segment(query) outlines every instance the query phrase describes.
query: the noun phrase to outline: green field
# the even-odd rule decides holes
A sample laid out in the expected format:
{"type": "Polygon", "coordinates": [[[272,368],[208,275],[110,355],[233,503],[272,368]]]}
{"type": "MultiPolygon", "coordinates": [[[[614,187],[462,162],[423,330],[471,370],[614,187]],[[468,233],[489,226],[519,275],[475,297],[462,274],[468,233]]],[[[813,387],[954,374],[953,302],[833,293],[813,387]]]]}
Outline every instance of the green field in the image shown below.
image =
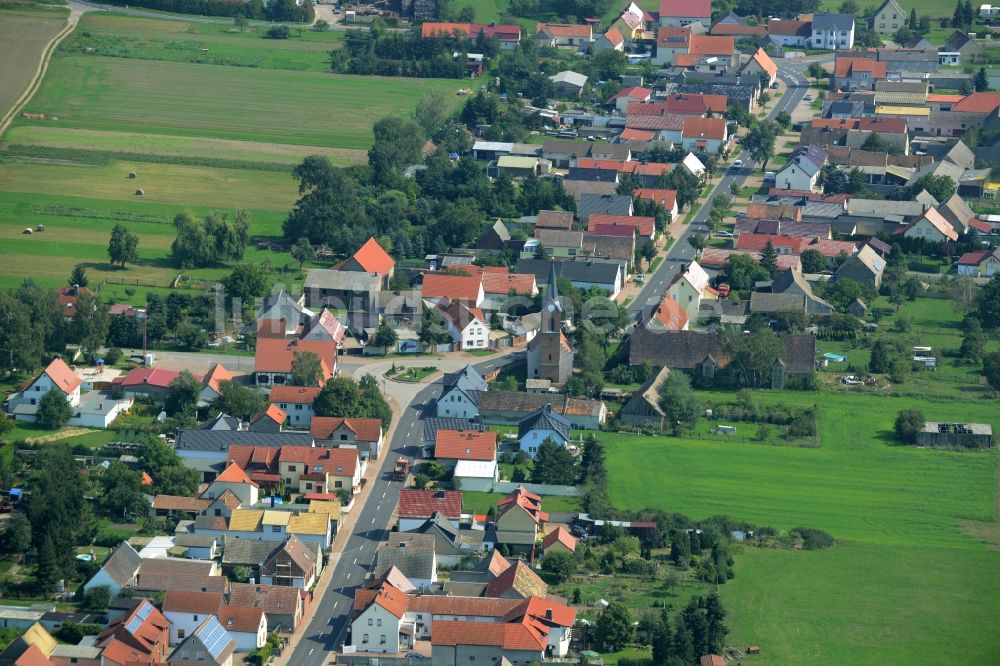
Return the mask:
{"type": "Polygon", "coordinates": [[[343,42],[344,32],[318,32],[302,28],[292,28],[291,39],[279,40],[265,39],[263,26],[242,31],[231,25],[184,22],[180,20],[151,19],[107,13],[88,13],[81,18],[78,29],[58,47],[61,53],[91,54],[122,58],[157,60],[242,67],[325,72],[329,70],[329,52],[343,42]]]}
{"type": "Polygon", "coordinates": [[[54,58],[41,87],[24,111],[43,119],[18,119],[18,125],[61,127],[322,146],[368,150],[373,138],[371,127],[380,116],[407,114],[426,90],[446,92],[457,106],[461,98],[452,94],[466,83],[456,80],[361,77],[320,73],[257,69],[80,55],[68,55],[54,58]]]}
{"type": "MultiPolygon", "coordinates": [[[[712,440],[601,434],[607,448],[611,500],[620,508],[655,507],[700,518],[720,514],[786,530],[798,526],[824,529],[842,543],[820,553],[744,548],[737,556],[737,579],[720,589],[731,615],[729,645],[761,644],[761,663],[958,663],[970,658],[989,661],[1000,651],[1000,637],[979,621],[1000,614],[1000,583],[993,574],[1000,565],[1000,531],[997,524],[998,453],[990,452],[929,450],[896,445],[890,431],[898,409],[921,408],[928,419],[986,422],[1000,428],[1000,415],[993,405],[973,394],[960,401],[818,393],[759,393],[761,401],[822,405],[821,449],[755,445],[712,440]]],[[[702,393],[704,400],[733,399],[734,393],[702,393]]]]}
{"type": "MultiPolygon", "coordinates": [[[[495,507],[497,502],[507,495],[500,493],[470,492],[462,491],[463,510],[479,514],[487,514],[491,506],[495,507]]],[[[580,511],[582,498],[578,496],[565,496],[545,495],[542,500],[543,510],[550,513],[559,513],[580,511]]]]}
{"type": "MultiPolygon", "coordinates": [[[[900,5],[903,9],[908,14],[910,10],[915,8],[919,16],[925,14],[933,18],[942,17],[951,17],[955,8],[955,2],[951,0],[898,0],[900,5]]],[[[820,5],[820,11],[837,12],[842,4],[844,0],[821,0],[820,5]]],[[[977,16],[979,5],[975,5],[974,9],[977,16]]]]}
{"type": "Polygon", "coordinates": [[[3,56],[0,60],[0,117],[3,117],[27,88],[37,69],[44,47],[66,25],[65,8],[39,8],[35,10],[0,10],[0,42],[3,46],[3,56]]]}

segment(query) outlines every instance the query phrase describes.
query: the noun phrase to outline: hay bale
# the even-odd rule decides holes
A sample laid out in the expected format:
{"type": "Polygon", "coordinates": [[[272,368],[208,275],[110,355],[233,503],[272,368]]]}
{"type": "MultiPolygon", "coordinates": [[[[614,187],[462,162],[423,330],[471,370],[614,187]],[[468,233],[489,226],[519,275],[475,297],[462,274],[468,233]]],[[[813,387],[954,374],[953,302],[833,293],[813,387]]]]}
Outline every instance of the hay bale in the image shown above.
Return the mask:
{"type": "Polygon", "coordinates": [[[128,174],[128,178],[131,179],[135,179],[137,176],[138,175],[134,172],[129,172],[128,174]]]}
{"type": "Polygon", "coordinates": [[[144,194],[144,193],[143,189],[138,189],[135,191],[135,195],[138,196],[143,196],[144,194]]]}

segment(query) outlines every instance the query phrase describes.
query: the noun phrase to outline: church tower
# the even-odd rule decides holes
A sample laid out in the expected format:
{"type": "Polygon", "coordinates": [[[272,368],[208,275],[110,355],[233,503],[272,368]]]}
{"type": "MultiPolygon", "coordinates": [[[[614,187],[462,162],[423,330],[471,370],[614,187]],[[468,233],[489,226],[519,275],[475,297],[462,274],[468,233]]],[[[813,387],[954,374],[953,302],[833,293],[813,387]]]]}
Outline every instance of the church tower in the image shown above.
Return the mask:
{"type": "Polygon", "coordinates": [[[572,374],[574,352],[562,331],[562,325],[565,313],[558,291],[555,262],[550,264],[548,282],[542,302],[541,315],[541,328],[528,345],[527,363],[528,367],[527,378],[532,379],[549,379],[553,384],[562,385],[572,374]]]}

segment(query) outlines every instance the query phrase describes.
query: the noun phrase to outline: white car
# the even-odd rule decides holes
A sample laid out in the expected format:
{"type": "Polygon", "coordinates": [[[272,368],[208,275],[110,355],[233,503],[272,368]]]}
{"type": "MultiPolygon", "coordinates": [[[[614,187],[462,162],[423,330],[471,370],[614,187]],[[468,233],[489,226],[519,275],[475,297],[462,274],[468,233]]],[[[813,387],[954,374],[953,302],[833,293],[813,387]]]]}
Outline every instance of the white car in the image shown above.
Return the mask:
{"type": "Polygon", "coordinates": [[[743,164],[742,160],[738,159],[732,163],[731,168],[737,170],[741,169],[743,168],[743,164]]]}
{"type": "Polygon", "coordinates": [[[802,98],[806,101],[812,101],[813,99],[813,95],[808,93],[802,98]]]}
{"type": "Polygon", "coordinates": [[[718,231],[715,235],[719,238],[731,238],[733,237],[733,233],[728,231],[718,231]]]}

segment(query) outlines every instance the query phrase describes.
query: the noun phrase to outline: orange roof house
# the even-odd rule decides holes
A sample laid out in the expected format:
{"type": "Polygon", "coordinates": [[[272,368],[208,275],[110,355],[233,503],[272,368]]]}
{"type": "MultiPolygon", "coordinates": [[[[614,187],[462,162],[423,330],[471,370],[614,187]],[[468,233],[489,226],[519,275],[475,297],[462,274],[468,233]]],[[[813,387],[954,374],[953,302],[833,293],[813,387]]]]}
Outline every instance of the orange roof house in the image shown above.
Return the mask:
{"type": "Polygon", "coordinates": [[[258,383],[275,383],[271,381],[261,381],[261,374],[290,376],[291,372],[291,365],[296,352],[307,352],[315,354],[320,358],[323,377],[323,382],[333,376],[336,366],[337,343],[331,340],[311,340],[258,337],[255,358],[255,371],[258,375],[258,383]]]}
{"type": "Polygon", "coordinates": [[[683,138],[725,140],[727,134],[726,121],[724,118],[697,118],[687,117],[684,122],[682,133],[683,138]]]}
{"type": "Polygon", "coordinates": [[[550,532],[543,538],[542,545],[543,552],[547,554],[551,552],[574,552],[577,544],[577,539],[564,527],[560,525],[550,532]]]}
{"type": "Polygon", "coordinates": [[[52,385],[67,395],[72,394],[81,384],[81,379],[75,375],[69,367],[62,359],[57,357],[51,361],[41,375],[46,377],[51,381],[52,385]]]}
{"type": "Polygon", "coordinates": [[[391,257],[379,244],[373,236],[350,257],[333,268],[337,270],[376,273],[384,277],[391,277],[394,269],[394,261],[391,257]]]}
{"type": "Polygon", "coordinates": [[[633,196],[638,199],[650,200],[659,205],[668,211],[674,211],[676,204],[676,190],[657,188],[639,188],[633,192],[633,196]]]}
{"type": "Polygon", "coordinates": [[[762,48],[758,48],[757,50],[743,68],[742,71],[747,72],[755,72],[766,74],[769,80],[773,81],[777,75],[778,67],[766,52],[762,48]]]}
{"type": "Polygon", "coordinates": [[[979,113],[990,114],[1000,106],[1000,93],[988,92],[973,92],[952,106],[952,111],[970,113],[979,113]]]}
{"type": "Polygon", "coordinates": [[[692,35],[689,40],[688,53],[697,56],[731,56],[735,50],[735,39],[731,36],[717,36],[700,34],[698,35],[692,35]]]}
{"type": "Polygon", "coordinates": [[[592,214],[588,220],[588,231],[593,232],[598,225],[621,225],[630,226],[635,229],[637,236],[649,239],[655,237],[655,218],[644,216],[633,216],[598,214],[592,214]]]}
{"type": "Polygon", "coordinates": [[[481,305],[484,295],[482,277],[478,274],[473,276],[465,275],[453,275],[445,273],[426,273],[421,286],[421,297],[430,300],[439,300],[445,298],[463,301],[476,306],[481,305]]]}
{"type": "Polygon", "coordinates": [[[495,431],[471,431],[440,429],[436,431],[435,450],[435,459],[453,461],[461,460],[492,461],[496,459],[497,439],[495,431]]]}
{"type": "Polygon", "coordinates": [[[678,301],[668,294],[666,294],[661,302],[651,314],[646,327],[662,330],[687,330],[689,321],[688,314],[678,301]]]}

